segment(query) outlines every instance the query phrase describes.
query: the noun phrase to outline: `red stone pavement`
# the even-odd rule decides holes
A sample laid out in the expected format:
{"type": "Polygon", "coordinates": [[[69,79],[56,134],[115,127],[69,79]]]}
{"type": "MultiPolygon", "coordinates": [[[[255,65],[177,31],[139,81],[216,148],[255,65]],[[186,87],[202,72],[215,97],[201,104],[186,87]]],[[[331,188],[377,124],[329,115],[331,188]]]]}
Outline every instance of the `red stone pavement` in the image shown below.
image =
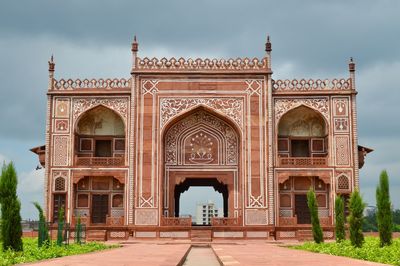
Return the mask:
{"type": "MultiPolygon", "coordinates": [[[[335,265],[384,265],[381,264],[340,257],[303,251],[294,250],[278,246],[276,242],[256,241],[232,241],[228,242],[213,242],[212,247],[214,251],[218,256],[223,265],[293,265],[298,266],[307,265],[321,265],[326,266],[335,265]]],[[[28,265],[94,265],[98,266],[107,265],[142,265],[146,266],[159,265],[177,265],[190,247],[190,242],[182,242],[172,241],[168,243],[162,242],[133,242],[122,247],[110,250],[81,255],[72,256],[54,259],[28,265]]],[[[212,256],[212,252],[207,252],[200,250],[201,252],[192,256],[185,265],[201,265],[208,266],[210,263],[210,259],[202,256],[212,256]]]]}
{"type": "Polygon", "coordinates": [[[212,246],[215,252],[218,256],[223,265],[269,265],[274,266],[293,265],[298,266],[321,265],[325,266],[352,265],[356,266],[360,265],[384,265],[386,264],[381,264],[341,257],[304,251],[295,250],[269,243],[263,242],[251,242],[246,244],[237,242],[237,244],[213,244],[212,246]]]}

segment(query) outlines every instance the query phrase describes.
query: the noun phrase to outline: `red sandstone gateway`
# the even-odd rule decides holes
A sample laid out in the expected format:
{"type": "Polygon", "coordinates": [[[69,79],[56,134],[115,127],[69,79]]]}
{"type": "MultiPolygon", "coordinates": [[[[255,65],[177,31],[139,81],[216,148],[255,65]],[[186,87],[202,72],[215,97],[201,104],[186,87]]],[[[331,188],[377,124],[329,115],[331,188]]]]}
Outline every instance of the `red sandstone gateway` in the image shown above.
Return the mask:
{"type": "Polygon", "coordinates": [[[351,59],[349,64],[350,78],[327,80],[272,80],[271,43],[267,40],[265,58],[220,60],[200,59],[142,59],[137,56],[138,44],[135,39],[132,45],[132,63],[131,77],[124,79],[75,80],[54,78],[55,63],[52,58],[49,64],[49,80],[46,133],[46,145],[32,149],[46,168],[45,189],[47,218],[56,223],[59,206],[65,205],[66,220],[74,224],[78,215],[87,226],[88,238],[188,238],[197,239],[228,238],[305,238],[310,236],[310,214],[307,207],[306,192],[312,186],[316,192],[320,218],[326,238],[333,238],[333,205],[336,195],[341,194],[347,197],[359,184],[359,166],[362,166],[365,154],[371,150],[357,145],[357,124],[355,78],[355,65],[351,59]],[[191,218],[179,218],[179,197],[189,186],[212,186],[223,195],[224,218],[213,218],[209,227],[191,227],[191,218]]]}

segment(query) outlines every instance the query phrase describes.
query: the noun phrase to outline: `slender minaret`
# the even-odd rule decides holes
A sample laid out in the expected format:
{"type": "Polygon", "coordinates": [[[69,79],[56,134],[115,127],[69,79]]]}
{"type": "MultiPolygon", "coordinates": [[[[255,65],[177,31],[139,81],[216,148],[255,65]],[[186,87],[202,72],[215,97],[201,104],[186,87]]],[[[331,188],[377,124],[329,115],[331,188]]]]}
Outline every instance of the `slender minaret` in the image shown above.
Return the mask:
{"type": "Polygon", "coordinates": [[[351,83],[351,87],[354,93],[353,93],[351,97],[352,119],[353,136],[354,150],[354,180],[355,188],[359,188],[359,169],[358,148],[358,139],[357,118],[356,98],[356,94],[355,71],[355,63],[352,57],[351,57],[349,61],[349,70],[351,83]]]}
{"type": "Polygon", "coordinates": [[[271,68],[271,59],[272,45],[270,41],[270,37],[268,34],[267,38],[267,42],[265,44],[266,57],[268,61],[268,68],[272,69],[271,68]]]}
{"type": "MultiPolygon", "coordinates": [[[[273,125],[273,112],[272,89],[272,76],[269,72],[265,77],[266,91],[268,99],[267,100],[267,117],[268,139],[268,145],[266,149],[268,153],[267,167],[268,187],[269,187],[268,192],[267,198],[269,213],[269,224],[277,224],[277,215],[275,215],[275,200],[274,189],[270,189],[274,187],[273,164],[273,125]]],[[[271,59],[272,45],[270,40],[270,36],[268,34],[265,46],[267,65],[268,69],[271,70],[271,59]]]]}
{"type": "Polygon", "coordinates": [[[53,56],[52,54],[49,62],[48,60],[48,64],[49,68],[48,67],[49,75],[49,80],[48,89],[51,90],[53,89],[54,81],[55,62],[54,61],[53,56]]]}
{"type": "Polygon", "coordinates": [[[136,61],[137,57],[138,47],[139,46],[136,38],[136,34],[134,37],[134,39],[131,47],[132,55],[132,69],[133,71],[136,67],[136,61]]]}

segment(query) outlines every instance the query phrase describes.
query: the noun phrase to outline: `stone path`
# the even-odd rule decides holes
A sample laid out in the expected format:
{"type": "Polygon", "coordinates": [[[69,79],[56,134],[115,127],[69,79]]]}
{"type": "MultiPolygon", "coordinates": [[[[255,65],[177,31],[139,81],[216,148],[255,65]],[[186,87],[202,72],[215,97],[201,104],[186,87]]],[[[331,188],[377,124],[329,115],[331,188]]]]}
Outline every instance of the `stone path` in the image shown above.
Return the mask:
{"type": "Polygon", "coordinates": [[[276,244],[260,243],[256,243],[252,242],[247,244],[242,243],[234,244],[213,244],[212,247],[224,265],[260,265],[283,266],[289,265],[302,266],[318,265],[329,266],[350,265],[354,266],[377,265],[384,265],[386,264],[381,264],[358,260],[348,258],[329,255],[289,249],[290,248],[280,247],[276,244]]]}
{"type": "MultiPolygon", "coordinates": [[[[384,265],[380,264],[347,258],[290,249],[278,246],[276,242],[254,241],[232,241],[228,242],[212,242],[212,247],[224,265],[271,265],[276,266],[291,265],[300,266],[321,265],[326,266],[349,265],[355,266],[368,265],[384,265]]],[[[154,242],[137,242],[128,244],[121,248],[81,255],[72,256],[54,259],[29,265],[49,265],[59,266],[80,265],[112,266],[127,265],[150,266],[157,265],[161,266],[172,265],[178,265],[190,247],[190,242],[177,242],[171,241],[170,243],[154,242]]],[[[184,265],[189,266],[206,265],[204,266],[220,265],[211,249],[206,247],[193,247],[187,258],[184,265]]]]}
{"type": "Polygon", "coordinates": [[[27,265],[58,266],[65,266],[69,265],[80,266],[80,265],[113,266],[131,265],[138,266],[153,266],[158,265],[163,266],[167,266],[177,265],[183,257],[190,246],[190,244],[181,244],[141,243],[127,245],[121,248],[80,255],[71,256],[54,259],[27,265]]]}

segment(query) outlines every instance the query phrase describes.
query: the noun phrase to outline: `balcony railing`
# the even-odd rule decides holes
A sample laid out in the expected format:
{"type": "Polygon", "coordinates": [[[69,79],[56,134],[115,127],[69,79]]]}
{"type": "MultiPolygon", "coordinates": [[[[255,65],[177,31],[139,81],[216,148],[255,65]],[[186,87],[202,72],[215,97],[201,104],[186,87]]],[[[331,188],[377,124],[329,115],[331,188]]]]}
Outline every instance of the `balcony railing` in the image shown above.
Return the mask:
{"type": "Polygon", "coordinates": [[[192,222],[192,218],[190,217],[161,217],[161,226],[191,226],[192,222]]]}
{"type": "Polygon", "coordinates": [[[316,167],[327,166],[327,158],[325,157],[281,157],[279,158],[280,166],[283,167],[316,167]]]}
{"type": "Polygon", "coordinates": [[[103,167],[120,166],[124,166],[124,161],[125,161],[123,156],[119,156],[121,157],[76,157],[75,160],[75,165],[78,166],[99,166],[103,167]]]}
{"type": "Polygon", "coordinates": [[[216,217],[212,217],[211,220],[211,225],[214,226],[238,226],[239,224],[239,219],[237,217],[233,218],[229,218],[223,217],[225,218],[216,217]]]}

